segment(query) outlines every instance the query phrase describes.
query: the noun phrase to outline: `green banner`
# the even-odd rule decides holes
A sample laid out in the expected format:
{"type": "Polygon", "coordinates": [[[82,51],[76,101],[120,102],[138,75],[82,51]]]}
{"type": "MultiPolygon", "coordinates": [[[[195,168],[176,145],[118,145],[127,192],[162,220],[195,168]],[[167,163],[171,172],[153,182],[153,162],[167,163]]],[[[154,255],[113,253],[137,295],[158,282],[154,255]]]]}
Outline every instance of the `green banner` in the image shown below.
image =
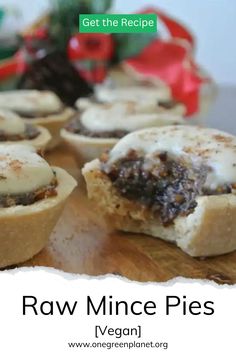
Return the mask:
{"type": "Polygon", "coordinates": [[[82,33],[157,33],[157,14],[79,14],[79,32],[82,33]]]}

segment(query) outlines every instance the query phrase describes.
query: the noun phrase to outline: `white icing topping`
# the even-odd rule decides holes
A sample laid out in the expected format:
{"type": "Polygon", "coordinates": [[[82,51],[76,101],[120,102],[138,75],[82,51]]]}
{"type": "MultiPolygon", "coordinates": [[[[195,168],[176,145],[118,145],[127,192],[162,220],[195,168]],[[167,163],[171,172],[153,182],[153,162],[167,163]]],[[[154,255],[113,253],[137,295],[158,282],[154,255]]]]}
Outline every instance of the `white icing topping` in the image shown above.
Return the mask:
{"type": "Polygon", "coordinates": [[[23,145],[0,145],[0,194],[16,194],[34,191],[40,187],[48,185],[52,180],[54,176],[52,169],[46,161],[36,153],[35,149],[29,146],[23,145]]]}
{"type": "Polygon", "coordinates": [[[177,123],[182,124],[184,123],[184,119],[176,115],[172,115],[168,113],[148,113],[143,111],[142,107],[141,107],[135,103],[129,102],[131,103],[125,102],[121,103],[117,103],[92,106],[86,110],[81,114],[81,121],[84,126],[89,130],[98,132],[105,131],[123,130],[132,131],[148,127],[155,126],[159,126],[175,124],[177,123]]]}
{"type": "Polygon", "coordinates": [[[209,188],[214,189],[225,184],[236,183],[236,137],[224,132],[215,129],[211,129],[189,126],[167,126],[169,127],[153,128],[147,129],[128,134],[117,143],[110,153],[109,163],[112,163],[121,158],[126,156],[130,149],[137,150],[141,155],[154,160],[157,153],[166,152],[172,156],[181,157],[192,160],[195,164],[204,164],[210,167],[210,169],[205,186],[209,188]]]}
{"type": "Polygon", "coordinates": [[[165,100],[170,99],[170,95],[167,91],[154,86],[140,86],[120,87],[111,89],[105,86],[98,86],[95,90],[95,95],[98,100],[102,102],[128,101],[133,102],[137,102],[141,106],[145,107],[154,106],[156,107],[158,100],[165,100]]]}
{"type": "Polygon", "coordinates": [[[15,111],[18,113],[29,113],[33,114],[35,113],[50,114],[59,111],[63,107],[62,103],[58,97],[52,92],[48,91],[26,90],[17,90],[15,91],[10,91],[0,92],[0,107],[15,111]]]}
{"type": "Polygon", "coordinates": [[[90,98],[80,97],[82,98],[80,98],[76,101],[75,105],[79,110],[83,111],[88,108],[92,106],[94,104],[90,98]]]}
{"type": "Polygon", "coordinates": [[[2,131],[7,134],[12,135],[16,134],[20,134],[24,133],[25,129],[25,124],[23,120],[16,114],[10,111],[4,109],[0,109],[0,131],[2,131]]]}

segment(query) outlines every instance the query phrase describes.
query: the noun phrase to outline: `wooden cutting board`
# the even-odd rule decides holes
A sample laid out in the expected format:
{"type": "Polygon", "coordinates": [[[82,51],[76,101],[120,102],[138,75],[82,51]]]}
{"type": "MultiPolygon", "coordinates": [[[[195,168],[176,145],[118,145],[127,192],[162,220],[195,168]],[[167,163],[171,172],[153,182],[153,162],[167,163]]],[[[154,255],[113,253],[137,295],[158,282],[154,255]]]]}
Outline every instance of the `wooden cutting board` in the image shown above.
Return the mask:
{"type": "Polygon", "coordinates": [[[154,238],[139,234],[130,234],[108,230],[104,222],[97,212],[96,207],[90,203],[86,196],[85,184],[73,156],[62,146],[46,156],[50,163],[64,168],[79,181],[79,187],[73,192],[59,221],[52,234],[49,242],[45,249],[43,250],[31,260],[23,264],[23,266],[44,266],[57,268],[67,272],[92,275],[103,275],[109,273],[118,274],[137,281],[165,281],[180,276],[191,278],[208,278],[220,283],[225,283],[229,284],[236,283],[236,252],[226,255],[205,259],[194,259],[184,253],[174,245],[154,238]]]}

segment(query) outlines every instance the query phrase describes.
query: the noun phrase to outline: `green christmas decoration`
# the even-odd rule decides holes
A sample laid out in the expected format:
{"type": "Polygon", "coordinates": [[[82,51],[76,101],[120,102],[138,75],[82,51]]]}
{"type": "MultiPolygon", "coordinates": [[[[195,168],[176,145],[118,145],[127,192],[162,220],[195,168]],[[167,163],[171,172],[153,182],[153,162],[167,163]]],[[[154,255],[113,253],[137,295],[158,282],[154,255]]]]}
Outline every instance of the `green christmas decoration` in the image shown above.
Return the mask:
{"type": "Polygon", "coordinates": [[[75,33],[79,31],[79,14],[85,13],[103,13],[107,12],[110,8],[112,4],[112,0],[101,0],[97,1],[91,0],[52,0],[52,11],[50,15],[49,24],[49,34],[53,41],[55,47],[59,50],[65,50],[68,42],[71,36],[75,33]]]}
{"type": "Polygon", "coordinates": [[[5,12],[3,8],[0,8],[0,26],[1,28],[2,24],[5,14],[5,12]]]}
{"type": "MultiPolygon", "coordinates": [[[[59,0],[52,0],[52,11],[50,15],[49,28],[49,34],[56,49],[59,50],[65,50],[72,35],[73,35],[79,32],[79,14],[101,13],[105,13],[110,10],[113,4],[112,0],[59,0]]],[[[156,33],[145,33],[143,34],[113,34],[112,36],[114,40],[115,48],[112,64],[137,54],[156,37],[156,33]]]]}
{"type": "Polygon", "coordinates": [[[0,7],[0,60],[3,60],[8,58],[12,56],[17,50],[19,46],[19,41],[17,37],[10,37],[7,32],[7,34],[4,33],[6,32],[5,30],[3,35],[2,33],[2,29],[4,25],[4,22],[8,15],[9,15],[7,9],[3,8],[5,7],[0,7]]]}

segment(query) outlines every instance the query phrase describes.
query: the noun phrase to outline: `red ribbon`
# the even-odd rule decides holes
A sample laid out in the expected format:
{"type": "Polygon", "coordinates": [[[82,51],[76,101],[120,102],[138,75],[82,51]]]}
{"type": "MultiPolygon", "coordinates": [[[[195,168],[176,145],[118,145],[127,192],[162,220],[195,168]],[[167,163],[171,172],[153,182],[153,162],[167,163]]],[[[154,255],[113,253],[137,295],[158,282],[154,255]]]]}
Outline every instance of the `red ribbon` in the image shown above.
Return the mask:
{"type": "Polygon", "coordinates": [[[24,72],[26,64],[25,63],[23,53],[20,51],[18,51],[14,56],[1,62],[0,63],[0,80],[8,79],[9,77],[22,74],[24,72]]]}
{"type": "Polygon", "coordinates": [[[206,78],[202,78],[199,72],[198,67],[192,56],[192,52],[194,48],[194,38],[186,28],[162,12],[153,8],[149,8],[139,13],[156,13],[161,21],[165,24],[171,36],[170,40],[163,40],[159,38],[155,40],[138,55],[125,61],[125,65],[126,65],[140,75],[142,75],[147,78],[156,79],[160,79],[166,83],[171,89],[173,97],[177,100],[186,105],[186,115],[191,115],[199,111],[200,91],[203,83],[210,79],[206,78]]]}
{"type": "Polygon", "coordinates": [[[148,8],[141,12],[144,13],[153,13],[157,14],[159,19],[162,21],[169,31],[170,34],[172,38],[176,38],[178,39],[180,38],[185,40],[192,46],[190,47],[194,47],[195,43],[194,38],[188,29],[187,29],[181,24],[161,11],[153,8],[148,8]]]}
{"type": "Polygon", "coordinates": [[[113,54],[114,50],[114,45],[112,36],[107,34],[97,33],[78,33],[70,38],[67,49],[68,56],[83,77],[88,81],[94,83],[99,83],[103,82],[107,75],[107,63],[111,58],[113,54]],[[83,67],[83,61],[90,62],[90,68],[83,67]]]}
{"type": "Polygon", "coordinates": [[[113,40],[111,35],[99,33],[78,33],[71,37],[69,41],[67,50],[68,56],[71,60],[108,60],[112,57],[114,50],[114,45],[113,40]]]}

